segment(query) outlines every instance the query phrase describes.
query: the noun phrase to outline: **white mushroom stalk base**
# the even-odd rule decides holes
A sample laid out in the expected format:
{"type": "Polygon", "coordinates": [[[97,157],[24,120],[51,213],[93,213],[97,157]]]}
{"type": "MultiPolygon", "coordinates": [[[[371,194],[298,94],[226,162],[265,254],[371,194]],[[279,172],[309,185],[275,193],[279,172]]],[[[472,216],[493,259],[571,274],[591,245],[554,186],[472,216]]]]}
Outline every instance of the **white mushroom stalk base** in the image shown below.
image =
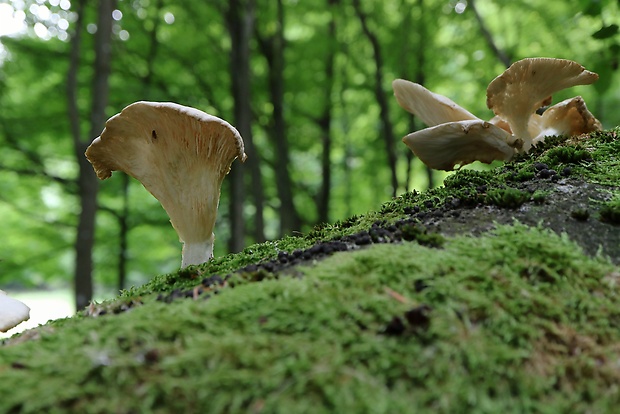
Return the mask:
{"type": "Polygon", "coordinates": [[[195,242],[193,243],[185,242],[183,246],[181,267],[184,268],[190,265],[196,265],[204,263],[211,259],[213,256],[213,250],[214,238],[212,235],[211,239],[201,242],[195,242]]]}
{"type": "Polygon", "coordinates": [[[30,308],[20,301],[9,297],[4,291],[0,290],[0,332],[5,332],[30,318],[30,308]]]}

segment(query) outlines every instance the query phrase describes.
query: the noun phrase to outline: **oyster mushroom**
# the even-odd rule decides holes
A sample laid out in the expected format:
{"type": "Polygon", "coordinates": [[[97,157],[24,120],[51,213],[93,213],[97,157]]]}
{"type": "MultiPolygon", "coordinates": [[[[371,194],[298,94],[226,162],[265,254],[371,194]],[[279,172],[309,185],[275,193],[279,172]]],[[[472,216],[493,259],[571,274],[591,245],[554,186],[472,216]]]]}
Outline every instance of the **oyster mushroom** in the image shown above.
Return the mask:
{"type": "Polygon", "coordinates": [[[398,78],[392,84],[395,96],[400,106],[422,120],[429,128],[412,133],[404,137],[403,141],[428,167],[443,170],[453,170],[456,165],[464,165],[476,161],[489,163],[495,160],[510,160],[515,153],[514,147],[518,147],[521,143],[500,127],[480,119],[448,98],[432,92],[418,84],[398,78]]]}
{"type": "Polygon", "coordinates": [[[531,143],[535,144],[540,141],[544,140],[544,137],[555,135],[565,135],[572,136],[602,130],[602,125],[587,108],[585,102],[581,96],[567,99],[556,104],[545,110],[542,116],[536,115],[531,116],[541,118],[535,124],[539,130],[536,135],[532,134],[533,138],[531,143]]]}
{"type": "Polygon", "coordinates": [[[514,155],[516,144],[511,134],[488,122],[479,119],[445,123],[441,124],[412,133],[403,138],[403,142],[430,168],[441,170],[452,171],[457,164],[461,166],[477,161],[489,163],[495,160],[509,161],[514,155]]]}
{"type": "Polygon", "coordinates": [[[392,82],[394,94],[400,106],[404,109],[421,119],[427,126],[432,127],[443,123],[470,120],[479,120],[477,117],[448,98],[439,94],[434,93],[422,86],[416,83],[401,79],[397,79],[392,82]]]}
{"type": "Polygon", "coordinates": [[[30,308],[22,302],[8,296],[4,291],[0,290],[0,332],[5,332],[30,318],[30,308]]]}
{"type": "Polygon", "coordinates": [[[130,105],[108,120],[101,135],[93,140],[85,154],[100,179],[106,179],[116,170],[123,171],[141,182],[146,189],[159,201],[169,216],[172,224],[183,244],[182,267],[206,262],[213,256],[214,228],[219,201],[221,183],[230,170],[232,162],[238,157],[242,162],[246,159],[243,140],[237,130],[224,120],[195,109],[174,103],[166,103],[141,101],[130,105]]]}
{"type": "Polygon", "coordinates": [[[581,97],[572,98],[548,108],[541,116],[536,111],[550,104],[554,92],[571,86],[590,84],[598,79],[598,75],[573,61],[549,58],[527,58],[517,62],[490,83],[487,90],[487,105],[497,115],[488,122],[483,121],[448,98],[430,91],[418,84],[400,79],[395,80],[392,85],[399,105],[421,119],[430,128],[407,135],[403,140],[416,155],[431,168],[451,170],[456,164],[463,165],[475,161],[490,162],[494,160],[510,160],[515,153],[528,152],[532,145],[551,135],[574,135],[601,129],[601,124],[587,109],[581,97]]]}
{"type": "Polygon", "coordinates": [[[508,123],[513,134],[524,142],[522,151],[528,152],[532,145],[534,138],[530,132],[529,127],[530,118],[540,107],[544,106],[555,92],[577,85],[586,85],[595,82],[598,78],[597,74],[586,70],[582,65],[570,60],[549,58],[527,58],[516,62],[512,65],[502,74],[494,79],[487,88],[487,106],[497,115],[508,123]]]}

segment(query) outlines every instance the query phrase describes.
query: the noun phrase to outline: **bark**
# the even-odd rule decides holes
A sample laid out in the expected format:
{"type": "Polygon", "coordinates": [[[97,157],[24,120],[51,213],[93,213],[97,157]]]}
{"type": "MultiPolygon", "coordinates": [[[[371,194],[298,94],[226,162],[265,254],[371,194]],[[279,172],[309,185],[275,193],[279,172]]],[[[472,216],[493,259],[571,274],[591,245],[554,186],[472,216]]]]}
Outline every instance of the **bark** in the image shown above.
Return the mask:
{"type": "Polygon", "coordinates": [[[78,15],[75,33],[71,41],[70,63],[67,82],[67,87],[69,115],[76,159],[78,163],[78,195],[80,199],[80,211],[78,222],[75,246],[75,305],[78,310],[84,308],[92,300],[93,290],[92,276],[93,270],[93,260],[92,255],[94,243],[95,227],[95,220],[97,208],[98,181],[92,167],[85,157],[84,153],[92,137],[97,136],[101,131],[105,122],[105,109],[108,99],[108,79],[110,71],[110,60],[112,25],[113,21],[112,14],[116,2],[112,0],[100,0],[98,7],[98,13],[97,32],[95,36],[95,52],[94,73],[92,89],[92,105],[90,115],[90,129],[88,137],[83,139],[80,128],[80,117],[77,102],[77,75],[79,67],[81,40],[85,0],[80,0],[77,5],[78,15]]]}
{"type": "Polygon", "coordinates": [[[118,221],[119,231],[118,265],[118,291],[125,289],[127,277],[127,261],[129,244],[128,241],[128,237],[130,229],[129,224],[129,186],[130,182],[128,174],[122,173],[122,182],[121,191],[123,200],[120,214],[116,216],[118,221]]]}
{"type": "MultiPolygon", "coordinates": [[[[427,48],[427,37],[425,15],[425,5],[424,0],[418,0],[418,7],[420,8],[421,12],[420,20],[417,25],[419,38],[416,56],[416,69],[415,82],[421,85],[424,85],[426,80],[425,71],[426,56],[425,52],[427,48]]],[[[428,188],[432,188],[434,185],[434,170],[425,165],[425,167],[428,183],[428,188]]],[[[412,125],[414,122],[413,117],[412,119],[412,125]]],[[[411,151],[408,152],[413,155],[411,151]]],[[[413,128],[412,131],[417,129],[413,128]]]]}
{"type": "MultiPolygon", "coordinates": [[[[118,265],[117,263],[118,281],[118,289],[121,290],[125,289],[127,277],[127,263],[129,244],[128,238],[130,230],[129,221],[130,212],[129,205],[129,190],[130,180],[128,175],[121,171],[116,172],[122,177],[121,185],[122,205],[120,213],[114,215],[117,220],[119,228],[118,265]]],[[[149,40],[149,48],[146,59],[147,69],[146,73],[142,79],[143,95],[144,99],[149,99],[149,92],[153,83],[153,77],[156,58],[158,51],[159,42],[157,40],[157,32],[161,23],[161,19],[155,18],[152,27],[147,33],[147,37],[149,40]]],[[[163,0],[158,0],[155,6],[158,16],[163,4],[163,0]]]]}
{"type": "Polygon", "coordinates": [[[326,58],[325,74],[326,84],[323,89],[325,94],[323,112],[318,122],[321,133],[322,148],[321,161],[322,180],[317,202],[318,222],[326,223],[329,222],[330,197],[331,183],[331,149],[332,145],[331,130],[332,112],[333,108],[332,99],[333,82],[334,74],[336,27],[334,6],[338,3],[338,0],[327,0],[328,6],[331,12],[331,17],[328,26],[328,54],[326,58]]]}
{"type": "Polygon", "coordinates": [[[477,10],[476,5],[474,0],[470,0],[469,4],[474,14],[477,21],[482,34],[486,42],[493,53],[502,64],[507,68],[511,65],[511,58],[506,52],[499,48],[495,42],[491,33],[487,27],[482,17],[477,10]]]}
{"type": "Polygon", "coordinates": [[[284,69],[285,65],[284,56],[285,45],[284,32],[284,14],[282,0],[277,0],[277,9],[276,32],[267,38],[258,37],[259,43],[269,65],[268,82],[269,91],[273,109],[270,133],[275,153],[274,165],[276,186],[280,202],[279,210],[280,220],[280,235],[289,234],[294,230],[298,230],[301,226],[301,222],[293,201],[292,183],[289,171],[289,165],[290,155],[289,146],[286,136],[286,124],[284,114],[284,69]]]}
{"type": "Polygon", "coordinates": [[[254,223],[252,235],[256,242],[261,242],[265,240],[264,229],[264,215],[263,211],[264,199],[262,177],[260,173],[260,159],[254,145],[251,125],[253,118],[251,104],[251,68],[250,64],[251,52],[250,44],[255,25],[255,0],[230,0],[226,14],[227,26],[231,40],[230,63],[231,85],[234,104],[234,116],[233,123],[239,131],[244,140],[245,150],[249,155],[245,165],[238,163],[233,164],[229,178],[231,192],[229,206],[229,216],[231,228],[231,237],[229,241],[229,251],[240,251],[245,245],[245,237],[246,233],[243,212],[245,196],[244,172],[250,171],[250,194],[255,207],[254,223]]]}
{"type": "Polygon", "coordinates": [[[369,27],[366,13],[361,9],[360,0],[353,0],[353,4],[356,14],[360,21],[362,28],[364,34],[369,41],[373,51],[375,67],[375,86],[374,91],[376,99],[380,109],[380,115],[382,130],[382,136],[385,144],[388,164],[391,174],[392,197],[396,196],[398,188],[397,167],[397,160],[394,142],[394,137],[392,124],[389,117],[389,107],[386,95],[383,90],[383,59],[381,49],[377,35],[369,27]]]}

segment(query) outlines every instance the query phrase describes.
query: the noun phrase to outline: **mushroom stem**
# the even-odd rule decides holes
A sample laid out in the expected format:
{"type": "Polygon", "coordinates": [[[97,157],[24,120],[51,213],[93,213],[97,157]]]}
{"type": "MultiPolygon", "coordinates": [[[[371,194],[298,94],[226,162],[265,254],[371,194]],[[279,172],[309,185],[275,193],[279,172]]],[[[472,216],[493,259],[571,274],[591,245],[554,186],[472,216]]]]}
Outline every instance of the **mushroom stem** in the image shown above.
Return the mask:
{"type": "Polygon", "coordinates": [[[184,268],[190,265],[196,265],[204,263],[213,258],[214,235],[213,233],[209,239],[201,242],[184,242],[182,253],[182,262],[181,267],[184,268]]]}

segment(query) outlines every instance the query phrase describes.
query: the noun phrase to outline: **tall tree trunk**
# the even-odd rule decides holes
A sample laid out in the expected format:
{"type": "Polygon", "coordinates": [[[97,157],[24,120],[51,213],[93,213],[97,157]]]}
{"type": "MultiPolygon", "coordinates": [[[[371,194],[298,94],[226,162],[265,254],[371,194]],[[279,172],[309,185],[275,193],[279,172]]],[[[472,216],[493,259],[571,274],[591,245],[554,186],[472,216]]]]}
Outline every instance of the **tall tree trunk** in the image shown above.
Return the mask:
{"type": "Polygon", "coordinates": [[[289,168],[290,157],[289,152],[289,145],[286,135],[286,124],[284,114],[284,69],[285,65],[284,56],[285,45],[284,32],[284,13],[282,0],[277,0],[277,13],[275,34],[266,39],[258,37],[261,48],[267,60],[269,67],[268,79],[269,91],[273,108],[272,121],[270,134],[272,139],[275,153],[274,165],[276,186],[280,202],[279,210],[280,220],[280,235],[288,234],[294,230],[298,230],[301,226],[301,222],[293,201],[292,180],[290,179],[289,168]]]}
{"type": "Polygon", "coordinates": [[[392,196],[396,196],[398,188],[397,167],[397,160],[394,141],[393,127],[389,115],[389,107],[386,95],[383,89],[383,60],[379,41],[376,35],[370,28],[367,21],[367,16],[362,9],[360,4],[360,0],[353,0],[353,4],[356,14],[360,21],[364,34],[371,44],[373,51],[375,67],[375,86],[374,90],[376,99],[380,109],[380,116],[384,142],[386,147],[387,159],[391,174],[392,196]]]}
{"type": "MultiPolygon", "coordinates": [[[[121,211],[116,216],[118,222],[119,230],[118,263],[117,267],[118,271],[118,289],[121,290],[125,289],[127,278],[127,263],[129,244],[128,238],[130,230],[129,221],[130,210],[129,207],[129,189],[130,181],[129,176],[125,173],[121,171],[117,172],[122,178],[121,184],[122,204],[121,211]]],[[[150,90],[153,82],[153,77],[155,64],[159,43],[157,40],[157,33],[162,19],[156,18],[147,34],[149,41],[149,49],[146,57],[147,71],[142,79],[143,95],[143,99],[149,99],[150,90]]],[[[156,15],[159,16],[159,13],[163,6],[163,0],[158,0],[155,6],[157,11],[156,15]]]]}
{"type": "Polygon", "coordinates": [[[129,224],[129,188],[130,180],[128,175],[124,173],[121,174],[122,179],[121,188],[122,200],[123,200],[120,213],[117,217],[119,228],[118,266],[118,290],[120,291],[124,289],[126,285],[127,275],[127,262],[129,243],[128,244],[129,224]]]}
{"type": "Polygon", "coordinates": [[[230,63],[231,84],[234,103],[234,123],[244,140],[246,152],[249,154],[246,162],[247,168],[238,163],[233,165],[230,175],[230,186],[231,194],[229,206],[229,213],[231,229],[231,237],[229,241],[229,251],[240,251],[245,245],[244,241],[246,233],[243,212],[243,205],[245,197],[245,188],[243,176],[243,172],[249,170],[251,183],[250,192],[255,208],[254,224],[252,235],[256,242],[265,241],[264,228],[264,215],[263,211],[264,199],[262,177],[260,173],[260,159],[254,144],[252,132],[251,81],[251,72],[250,59],[251,55],[250,42],[254,31],[255,17],[255,0],[231,0],[228,4],[226,16],[228,30],[231,40],[230,63]]]}
{"type": "MultiPolygon", "coordinates": [[[[427,15],[425,11],[425,5],[424,0],[418,0],[418,6],[420,9],[420,17],[417,25],[418,37],[418,44],[416,56],[416,69],[415,82],[421,85],[425,85],[426,78],[425,73],[426,55],[426,51],[428,47],[427,38],[426,23],[425,19],[427,15]]],[[[427,177],[428,185],[429,190],[434,186],[434,170],[425,165],[425,169],[427,177]]],[[[412,125],[416,122],[412,117],[412,125]]],[[[411,151],[408,152],[413,155],[411,151]]],[[[415,127],[412,131],[416,130],[415,127]]]]}
{"type": "Polygon", "coordinates": [[[325,223],[329,222],[330,197],[331,183],[331,150],[332,144],[331,131],[332,111],[333,107],[332,100],[332,96],[334,72],[334,66],[336,50],[336,24],[334,14],[334,9],[339,0],[326,0],[331,13],[331,17],[328,26],[328,54],[326,57],[325,73],[326,83],[323,88],[324,94],[324,105],[323,112],[318,121],[321,132],[322,148],[321,162],[322,180],[319,194],[318,195],[318,221],[325,223]]]}
{"type": "Polygon", "coordinates": [[[79,0],[77,8],[78,19],[76,23],[76,30],[71,41],[70,63],[67,82],[68,106],[75,153],[78,163],[79,170],[78,181],[78,192],[81,210],[79,215],[75,247],[75,305],[78,310],[84,308],[92,300],[93,292],[93,284],[92,280],[93,264],[92,255],[94,243],[95,227],[95,220],[97,208],[98,181],[92,167],[85,157],[84,153],[92,138],[98,135],[101,131],[105,122],[105,109],[108,99],[108,81],[110,70],[110,62],[112,23],[112,12],[115,8],[115,0],[100,0],[98,8],[97,32],[95,36],[95,51],[94,74],[92,89],[92,105],[90,115],[90,127],[89,136],[85,139],[81,135],[79,109],[77,103],[77,75],[79,67],[80,52],[84,10],[86,0],[79,0]]]}

